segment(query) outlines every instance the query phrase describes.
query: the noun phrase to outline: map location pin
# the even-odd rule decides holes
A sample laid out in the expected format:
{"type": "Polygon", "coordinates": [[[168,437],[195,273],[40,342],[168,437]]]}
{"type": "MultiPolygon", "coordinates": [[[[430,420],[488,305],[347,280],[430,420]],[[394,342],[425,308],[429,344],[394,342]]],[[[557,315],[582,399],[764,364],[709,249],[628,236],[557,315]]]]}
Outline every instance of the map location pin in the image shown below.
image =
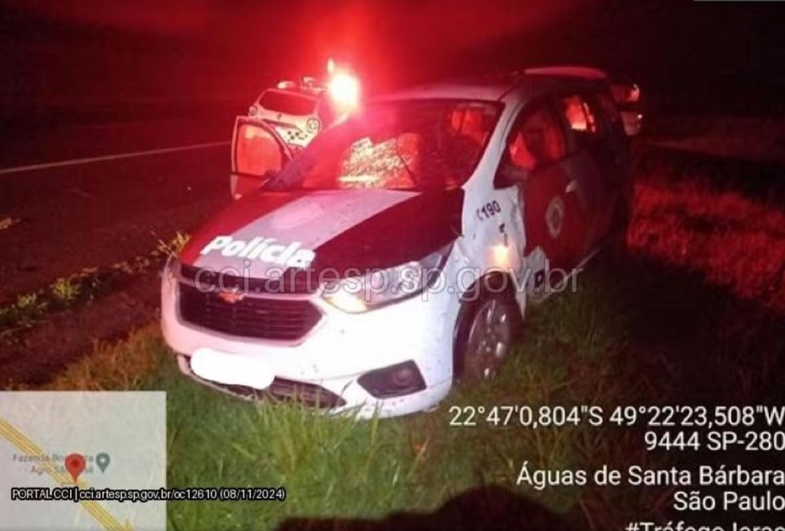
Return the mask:
{"type": "Polygon", "coordinates": [[[72,477],[75,484],[79,475],[84,471],[86,462],[84,456],[76,453],[72,453],[65,457],[65,467],[72,477]]]}
{"type": "Polygon", "coordinates": [[[111,460],[109,454],[105,453],[100,453],[96,455],[96,464],[103,474],[109,465],[111,460]]]}

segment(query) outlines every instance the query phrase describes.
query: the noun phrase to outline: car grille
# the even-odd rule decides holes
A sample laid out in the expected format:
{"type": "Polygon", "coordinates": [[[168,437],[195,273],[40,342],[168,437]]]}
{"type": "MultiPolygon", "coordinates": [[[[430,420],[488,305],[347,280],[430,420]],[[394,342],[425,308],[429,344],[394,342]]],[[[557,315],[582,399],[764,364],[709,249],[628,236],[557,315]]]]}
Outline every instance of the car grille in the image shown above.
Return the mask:
{"type": "Polygon", "coordinates": [[[319,276],[307,270],[287,269],[280,278],[273,279],[255,278],[234,276],[224,272],[218,273],[210,269],[203,268],[182,264],[180,268],[180,278],[189,280],[191,284],[208,289],[216,289],[220,287],[226,290],[238,290],[249,293],[256,294],[313,294],[319,290],[319,276]]]}
{"type": "Polygon", "coordinates": [[[217,289],[210,290],[197,288],[181,281],[179,303],[181,318],[187,322],[212,330],[239,337],[278,340],[295,340],[301,338],[315,326],[321,318],[321,313],[309,300],[262,298],[247,296],[233,300],[221,297],[222,292],[217,289]]]}

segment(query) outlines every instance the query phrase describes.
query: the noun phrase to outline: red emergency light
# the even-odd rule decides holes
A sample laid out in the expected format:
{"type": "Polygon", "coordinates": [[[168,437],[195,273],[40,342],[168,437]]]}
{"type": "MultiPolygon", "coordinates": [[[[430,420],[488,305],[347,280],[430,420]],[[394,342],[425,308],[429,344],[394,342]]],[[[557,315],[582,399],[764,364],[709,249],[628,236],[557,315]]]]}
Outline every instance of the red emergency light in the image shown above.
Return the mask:
{"type": "Polygon", "coordinates": [[[338,67],[333,59],[329,59],[327,63],[327,70],[328,76],[326,84],[326,88],[329,96],[335,106],[344,112],[348,112],[354,109],[359,105],[361,92],[359,78],[344,68],[338,67]]]}

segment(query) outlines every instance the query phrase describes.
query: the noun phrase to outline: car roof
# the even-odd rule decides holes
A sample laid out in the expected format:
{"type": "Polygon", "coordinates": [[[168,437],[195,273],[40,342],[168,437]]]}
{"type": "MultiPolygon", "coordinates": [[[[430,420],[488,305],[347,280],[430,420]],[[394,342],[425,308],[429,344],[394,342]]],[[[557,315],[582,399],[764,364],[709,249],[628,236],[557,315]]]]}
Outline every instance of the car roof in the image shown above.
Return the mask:
{"type": "Polygon", "coordinates": [[[264,90],[257,98],[257,100],[262,98],[266,93],[277,93],[290,95],[317,100],[324,97],[323,91],[303,88],[298,87],[286,88],[271,87],[264,90]]]}
{"type": "Polygon", "coordinates": [[[607,87],[607,75],[601,70],[589,67],[563,66],[565,67],[544,67],[498,74],[491,74],[445,82],[423,85],[393,93],[376,99],[378,101],[405,99],[466,99],[492,101],[505,101],[509,99],[528,100],[547,93],[565,90],[594,89],[607,87]]]}

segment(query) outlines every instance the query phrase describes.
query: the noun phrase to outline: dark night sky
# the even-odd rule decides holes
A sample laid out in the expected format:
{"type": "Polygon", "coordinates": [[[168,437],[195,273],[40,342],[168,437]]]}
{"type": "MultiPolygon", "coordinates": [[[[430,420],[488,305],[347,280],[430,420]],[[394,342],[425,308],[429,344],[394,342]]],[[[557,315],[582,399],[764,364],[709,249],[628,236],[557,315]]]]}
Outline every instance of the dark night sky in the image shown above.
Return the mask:
{"type": "Polygon", "coordinates": [[[132,108],[154,102],[164,105],[222,101],[246,102],[267,82],[287,75],[317,72],[328,56],[349,58],[372,86],[385,87],[466,71],[552,63],[594,64],[627,73],[643,85],[650,107],[663,112],[762,113],[785,111],[780,92],[785,83],[785,39],[780,25],[785,18],[785,2],[694,2],[690,0],[548,0],[462,0],[418,2],[312,0],[267,2],[216,0],[13,0],[5,2],[0,27],[0,58],[4,80],[0,88],[0,102],[4,114],[61,109],[79,110],[103,106],[132,108]]]}

